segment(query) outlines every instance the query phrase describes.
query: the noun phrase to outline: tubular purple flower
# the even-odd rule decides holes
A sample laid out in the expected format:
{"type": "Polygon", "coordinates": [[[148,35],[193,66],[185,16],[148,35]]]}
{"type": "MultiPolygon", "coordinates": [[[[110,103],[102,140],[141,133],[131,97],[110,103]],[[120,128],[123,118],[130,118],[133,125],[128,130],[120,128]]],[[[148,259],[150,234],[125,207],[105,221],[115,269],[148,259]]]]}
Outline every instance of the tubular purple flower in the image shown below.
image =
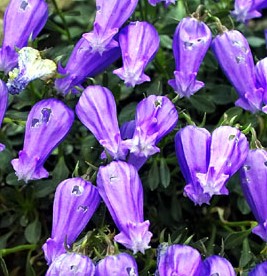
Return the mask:
{"type": "Polygon", "coordinates": [[[204,83],[196,80],[197,73],[207,51],[210,45],[212,37],[211,31],[205,23],[193,18],[188,17],[181,20],[176,29],[173,40],[173,50],[175,61],[176,66],[176,70],[174,73],[175,79],[168,80],[169,85],[172,86],[176,93],[181,97],[186,97],[188,98],[199,90],[204,86],[204,83]]]}
{"type": "Polygon", "coordinates": [[[204,260],[203,265],[204,266],[203,271],[201,275],[204,276],[220,275],[221,276],[236,276],[236,274],[232,265],[231,264],[228,260],[224,258],[219,256],[214,255],[209,257],[204,260]]]}
{"type": "Polygon", "coordinates": [[[80,254],[74,253],[65,253],[56,258],[50,266],[47,272],[46,271],[46,276],[64,275],[69,276],[75,275],[80,276],[94,276],[95,274],[95,267],[92,261],[89,257],[80,254]]]}
{"type": "MultiPolygon", "coordinates": [[[[2,123],[2,122],[4,118],[5,113],[7,108],[8,100],[8,91],[5,83],[1,80],[0,81],[0,128],[2,123]]],[[[5,149],[5,145],[0,143],[0,152],[4,150],[5,149]]]]}
{"type": "Polygon", "coordinates": [[[92,52],[102,54],[109,49],[118,46],[118,41],[114,40],[114,36],[118,33],[119,29],[131,15],[133,13],[138,2],[138,0],[108,0],[110,1],[102,0],[96,0],[96,17],[94,23],[94,30],[91,32],[83,34],[83,36],[88,42],[90,46],[92,52]]]}
{"type": "Polygon", "coordinates": [[[243,166],[240,171],[241,182],[241,186],[245,197],[255,217],[259,224],[251,231],[255,234],[259,236],[267,243],[267,206],[266,202],[267,182],[267,152],[263,149],[257,149],[255,150],[250,150],[248,154],[247,158],[243,166]]]}
{"type": "Polygon", "coordinates": [[[177,245],[173,245],[166,247],[168,248],[163,247],[163,249],[159,251],[158,262],[157,274],[155,275],[162,276],[177,275],[181,275],[200,276],[202,269],[202,262],[200,253],[195,249],[189,246],[185,245],[181,245],[175,244],[177,245]]]}
{"type": "Polygon", "coordinates": [[[256,68],[256,73],[257,87],[263,89],[263,102],[265,105],[262,109],[263,112],[267,113],[267,58],[261,59],[263,60],[258,61],[255,68],[256,68]]]}
{"type": "Polygon", "coordinates": [[[165,6],[167,6],[171,4],[175,4],[176,0],[148,0],[148,1],[150,5],[155,6],[159,3],[164,2],[165,4],[165,6]]]}
{"type": "Polygon", "coordinates": [[[55,80],[55,87],[58,92],[63,95],[70,93],[77,93],[78,91],[75,86],[79,87],[83,89],[82,84],[87,77],[93,77],[98,74],[104,70],[115,61],[120,57],[121,53],[119,46],[111,48],[100,56],[98,53],[93,53],[87,40],[82,37],[77,43],[74,48],[64,69],[59,63],[58,68],[58,73],[66,76],[55,80]]]}
{"type": "Polygon", "coordinates": [[[136,169],[131,165],[121,161],[112,161],[109,165],[100,167],[97,177],[97,185],[99,192],[107,207],[116,225],[120,231],[120,233],[114,237],[115,241],[122,244],[127,248],[131,249],[135,255],[139,251],[143,253],[146,249],[150,248],[149,243],[153,234],[148,230],[150,223],[148,220],[144,221],[143,210],[143,190],[141,182],[136,169]]]}
{"type": "Polygon", "coordinates": [[[90,130],[99,142],[108,152],[114,159],[125,159],[126,155],[128,151],[123,145],[118,124],[117,117],[116,103],[112,93],[107,88],[100,86],[97,85],[93,86],[89,86],[85,89],[80,98],[76,106],[76,113],[79,118],[84,125],[90,130]]]}
{"type": "Polygon", "coordinates": [[[267,275],[267,261],[266,261],[264,262],[263,262],[257,265],[253,270],[249,272],[248,276],[263,276],[267,275]]]}
{"type": "Polygon", "coordinates": [[[235,128],[227,126],[222,126],[218,128],[211,134],[205,129],[192,126],[187,126],[179,131],[175,137],[176,154],[181,170],[186,181],[185,194],[196,204],[202,205],[204,203],[208,204],[213,195],[227,195],[228,191],[225,186],[230,177],[239,169],[247,157],[249,146],[245,135],[235,128]]]}
{"type": "Polygon", "coordinates": [[[111,256],[107,256],[98,263],[96,267],[95,276],[112,276],[116,275],[125,276],[138,276],[138,268],[135,259],[130,255],[126,253],[122,253],[120,254],[111,256]]]}
{"type": "Polygon", "coordinates": [[[123,67],[119,69],[114,70],[113,73],[119,76],[124,82],[126,86],[130,86],[134,87],[136,84],[140,84],[147,81],[150,81],[150,78],[143,73],[147,65],[154,57],[159,47],[160,40],[157,32],[155,28],[150,24],[146,22],[138,22],[132,22],[121,31],[119,35],[119,42],[121,49],[122,53],[123,67]]]}
{"type": "Polygon", "coordinates": [[[4,36],[2,46],[0,50],[0,71],[5,71],[6,74],[17,65],[18,55],[15,48],[21,48],[27,46],[29,39],[35,39],[44,26],[48,18],[48,6],[44,0],[11,0],[5,12],[4,19],[4,36]]]}
{"type": "Polygon", "coordinates": [[[236,90],[240,98],[234,104],[241,107],[244,109],[254,113],[262,108],[263,88],[256,88],[256,81],[253,57],[250,50],[249,45],[246,39],[239,31],[234,30],[228,31],[228,30],[215,37],[212,43],[212,49],[215,55],[217,60],[229,81],[230,81],[236,90]],[[246,76],[246,81],[244,81],[244,76],[246,76]]]}
{"type": "Polygon", "coordinates": [[[23,150],[19,151],[19,158],[11,161],[13,167],[19,180],[23,179],[26,183],[30,180],[40,179],[48,177],[49,174],[43,166],[44,163],[50,154],[67,134],[71,127],[74,120],[74,112],[59,100],[53,98],[40,101],[33,106],[28,116],[26,126],[23,150]]]}
{"type": "Polygon", "coordinates": [[[177,123],[178,119],[178,113],[175,107],[171,101],[165,96],[159,96],[151,95],[140,102],[137,106],[135,120],[136,127],[133,135],[132,139],[126,140],[124,143],[130,150],[129,162],[131,163],[139,169],[141,167],[137,163],[139,158],[146,160],[150,156],[161,150],[155,146],[164,136],[171,132],[177,123]]]}
{"type": "Polygon", "coordinates": [[[78,177],[76,178],[72,178],[65,180],[58,185],[55,195],[53,209],[53,222],[51,238],[49,238],[43,246],[45,257],[48,263],[49,264],[61,254],[65,252],[64,244],[70,246],[76,239],[88,223],[100,203],[100,196],[96,187],[92,185],[92,183],[84,180],[84,179],[78,177]]]}

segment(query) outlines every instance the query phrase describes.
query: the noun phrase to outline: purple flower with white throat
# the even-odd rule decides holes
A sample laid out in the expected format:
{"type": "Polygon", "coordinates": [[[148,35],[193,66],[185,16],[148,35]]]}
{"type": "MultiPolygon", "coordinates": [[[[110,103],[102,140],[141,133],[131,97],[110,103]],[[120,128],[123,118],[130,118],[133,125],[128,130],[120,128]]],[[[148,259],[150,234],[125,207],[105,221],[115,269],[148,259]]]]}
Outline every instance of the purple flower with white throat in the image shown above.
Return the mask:
{"type": "Polygon", "coordinates": [[[140,102],[137,106],[135,120],[135,130],[132,138],[125,141],[124,144],[130,149],[130,154],[128,162],[134,165],[138,169],[141,167],[148,157],[160,151],[160,150],[156,145],[164,136],[171,132],[176,125],[178,120],[178,113],[175,107],[171,101],[165,96],[159,96],[151,95],[140,102]]]}
{"type": "Polygon", "coordinates": [[[267,7],[267,3],[266,0],[235,0],[234,6],[234,10],[231,13],[232,16],[236,18],[236,20],[241,22],[245,23],[249,20],[253,18],[261,17],[263,15],[260,13],[261,9],[262,9],[267,7]]]}
{"type": "Polygon", "coordinates": [[[230,177],[237,172],[244,162],[247,156],[249,148],[248,142],[244,134],[243,134],[236,128],[228,126],[222,126],[216,129],[211,135],[206,129],[192,126],[187,126],[179,131],[175,137],[176,154],[183,175],[186,180],[185,193],[195,204],[201,205],[205,203],[209,204],[210,200],[213,195],[227,195],[228,191],[226,187],[226,184],[230,177]]]}
{"type": "Polygon", "coordinates": [[[49,174],[45,168],[43,167],[44,163],[50,154],[67,134],[71,127],[74,120],[74,112],[59,100],[52,98],[40,101],[33,106],[27,118],[24,142],[23,150],[19,151],[19,158],[11,161],[13,167],[19,180],[23,180],[27,183],[30,180],[40,179],[48,177],[49,174]]]}
{"type": "Polygon", "coordinates": [[[200,253],[195,249],[187,245],[181,245],[178,244],[174,245],[167,246],[162,246],[158,253],[158,265],[156,275],[160,276],[179,275],[201,276],[202,268],[202,262],[200,253]]]}
{"type": "Polygon", "coordinates": [[[267,206],[266,202],[267,184],[267,152],[263,149],[257,149],[255,150],[250,150],[248,154],[247,158],[240,171],[241,181],[241,186],[245,197],[255,217],[259,224],[251,231],[255,234],[259,236],[267,243],[267,206]]]}
{"type": "Polygon", "coordinates": [[[96,15],[94,23],[94,28],[92,32],[86,33],[82,35],[88,42],[93,53],[98,53],[101,55],[106,51],[114,47],[118,47],[118,41],[114,40],[114,36],[118,33],[119,29],[131,15],[133,13],[138,2],[138,0],[108,0],[110,1],[102,0],[96,0],[96,15]]]}
{"type": "Polygon", "coordinates": [[[47,272],[46,271],[46,276],[52,276],[59,275],[57,276],[63,275],[70,276],[74,275],[79,276],[94,276],[95,274],[95,267],[91,259],[87,256],[75,253],[64,253],[66,254],[62,254],[56,258],[50,266],[47,272]]]}
{"type": "Polygon", "coordinates": [[[186,97],[188,98],[199,90],[204,86],[203,82],[196,80],[197,73],[207,51],[210,45],[212,37],[211,31],[205,23],[200,21],[195,18],[186,17],[180,21],[176,29],[173,40],[173,50],[175,61],[176,66],[174,74],[175,78],[168,81],[169,85],[172,86],[176,93],[181,97],[186,97]]]}
{"type": "Polygon", "coordinates": [[[76,178],[72,178],[65,180],[58,185],[55,195],[53,209],[53,222],[51,238],[49,238],[43,246],[45,257],[49,265],[56,258],[61,254],[66,252],[64,245],[69,246],[73,243],[85,227],[91,218],[100,203],[100,196],[96,187],[92,185],[92,183],[78,177],[76,178]]]}
{"type": "Polygon", "coordinates": [[[248,43],[246,39],[239,31],[235,30],[226,30],[221,34],[217,35],[214,39],[212,43],[212,49],[214,53],[217,60],[229,81],[230,81],[236,90],[240,98],[234,104],[244,109],[254,113],[262,108],[263,90],[262,88],[257,88],[256,81],[254,63],[251,51],[248,43]],[[246,81],[244,81],[244,76],[246,76],[246,81]]]}
{"type": "Polygon", "coordinates": [[[77,94],[80,89],[84,90],[82,84],[86,79],[88,77],[93,77],[105,70],[106,68],[114,62],[120,57],[121,53],[119,46],[114,47],[104,52],[101,56],[97,53],[92,53],[91,49],[87,40],[82,37],[76,44],[71,54],[65,67],[63,68],[59,63],[58,68],[58,73],[64,76],[55,80],[55,87],[58,92],[63,95],[70,93],[77,94]]]}
{"type": "Polygon", "coordinates": [[[48,7],[47,3],[43,0],[11,0],[5,12],[4,19],[4,34],[2,46],[0,50],[0,71],[3,70],[6,74],[17,65],[18,57],[16,50],[16,48],[21,48],[27,46],[29,39],[35,39],[44,26],[48,18],[48,7]]]}
{"type": "MultiPolygon", "coordinates": [[[[1,125],[7,108],[8,100],[8,91],[5,83],[1,80],[0,81],[0,127],[1,125]]],[[[5,149],[5,145],[0,143],[0,152],[4,150],[5,149]]]]}
{"type": "Polygon", "coordinates": [[[141,182],[136,169],[133,166],[122,161],[112,161],[109,165],[100,167],[97,177],[97,185],[99,192],[107,207],[116,225],[121,232],[114,237],[116,242],[123,244],[127,248],[131,249],[135,255],[139,251],[144,254],[145,249],[150,248],[149,243],[153,234],[148,230],[150,223],[148,220],[144,221],[143,208],[143,190],[141,182]]]}
{"type": "Polygon", "coordinates": [[[117,255],[107,256],[103,259],[97,264],[96,269],[95,276],[112,276],[116,275],[125,276],[138,276],[138,270],[136,262],[134,258],[130,255],[126,253],[121,253],[117,255]]]}
{"type": "Polygon", "coordinates": [[[221,276],[236,276],[236,274],[233,267],[230,262],[226,259],[222,257],[214,255],[205,259],[203,263],[204,266],[203,271],[201,275],[204,276],[220,275],[221,276]]]}
{"type": "Polygon", "coordinates": [[[143,73],[147,65],[154,57],[159,47],[160,40],[157,32],[155,28],[150,24],[146,22],[138,22],[132,22],[122,30],[119,35],[119,42],[121,49],[122,53],[123,67],[119,69],[114,70],[113,73],[119,76],[125,82],[126,86],[130,86],[134,87],[136,84],[140,84],[147,81],[150,81],[150,78],[143,73]]]}
{"type": "Polygon", "coordinates": [[[112,93],[109,89],[101,86],[96,85],[94,86],[89,86],[85,89],[80,98],[76,106],[76,113],[79,118],[84,125],[90,130],[99,142],[107,151],[114,159],[125,159],[128,150],[123,144],[121,137],[120,130],[118,125],[117,116],[116,103],[112,93]]]}

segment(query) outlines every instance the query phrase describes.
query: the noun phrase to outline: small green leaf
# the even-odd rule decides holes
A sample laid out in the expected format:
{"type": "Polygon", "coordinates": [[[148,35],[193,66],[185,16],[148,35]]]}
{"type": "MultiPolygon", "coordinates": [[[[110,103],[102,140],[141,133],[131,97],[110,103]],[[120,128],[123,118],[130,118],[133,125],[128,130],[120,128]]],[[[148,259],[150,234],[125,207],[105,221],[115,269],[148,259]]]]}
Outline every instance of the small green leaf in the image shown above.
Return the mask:
{"type": "Polygon", "coordinates": [[[231,249],[240,246],[240,243],[241,245],[246,237],[251,233],[251,229],[243,231],[242,231],[229,234],[226,238],[225,241],[225,249],[231,249]]]}
{"type": "Polygon", "coordinates": [[[160,177],[161,183],[164,188],[167,188],[169,186],[170,182],[170,171],[165,159],[163,158],[161,158],[160,161],[160,177]]]}
{"type": "Polygon", "coordinates": [[[26,240],[30,243],[35,244],[39,241],[41,234],[41,224],[37,217],[35,220],[28,225],[25,229],[24,233],[26,240]]]}
{"type": "Polygon", "coordinates": [[[211,113],[213,113],[215,111],[216,107],[214,103],[206,96],[208,95],[195,95],[191,97],[190,96],[190,101],[193,106],[198,110],[202,112],[211,113]]]}
{"type": "Polygon", "coordinates": [[[158,186],[160,181],[159,176],[159,169],[157,163],[157,162],[158,161],[154,160],[152,165],[149,171],[148,176],[148,183],[149,187],[152,191],[156,189],[158,186]]]}

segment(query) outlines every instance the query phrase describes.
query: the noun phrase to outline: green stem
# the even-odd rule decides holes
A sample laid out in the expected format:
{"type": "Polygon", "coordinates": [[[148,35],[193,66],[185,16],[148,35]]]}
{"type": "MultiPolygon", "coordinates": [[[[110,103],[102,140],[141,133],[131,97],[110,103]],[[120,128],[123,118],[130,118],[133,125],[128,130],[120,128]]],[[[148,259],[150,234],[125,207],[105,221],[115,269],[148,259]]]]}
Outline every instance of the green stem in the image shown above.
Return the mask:
{"type": "Polygon", "coordinates": [[[57,3],[56,0],[52,0],[53,5],[55,9],[55,10],[61,19],[65,30],[66,32],[67,37],[69,41],[69,42],[73,42],[72,41],[69,29],[66,21],[64,16],[62,12],[59,8],[57,3]]]}
{"type": "Polygon", "coordinates": [[[20,251],[29,250],[33,250],[37,248],[37,245],[35,244],[27,244],[25,245],[21,245],[11,248],[1,249],[0,252],[0,256],[5,256],[9,254],[15,253],[20,251]]]}

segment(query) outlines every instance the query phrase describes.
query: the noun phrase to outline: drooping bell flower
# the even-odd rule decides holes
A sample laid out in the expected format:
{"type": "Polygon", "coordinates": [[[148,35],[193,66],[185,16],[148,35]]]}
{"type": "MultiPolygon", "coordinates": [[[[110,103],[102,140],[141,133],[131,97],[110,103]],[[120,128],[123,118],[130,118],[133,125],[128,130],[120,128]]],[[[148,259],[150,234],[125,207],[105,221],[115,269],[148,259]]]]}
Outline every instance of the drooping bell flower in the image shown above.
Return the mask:
{"type": "Polygon", "coordinates": [[[249,272],[248,276],[263,276],[267,275],[267,261],[266,261],[264,262],[263,262],[257,265],[253,270],[249,272]]]}
{"type": "Polygon", "coordinates": [[[165,4],[165,6],[167,6],[171,4],[175,4],[176,0],[148,0],[148,1],[150,5],[155,6],[159,3],[164,2],[165,4]]]}
{"type": "Polygon", "coordinates": [[[203,271],[201,275],[204,276],[220,275],[221,276],[236,276],[236,274],[233,267],[230,262],[226,259],[222,257],[215,255],[214,255],[205,259],[203,263],[203,271]]]}
{"type": "Polygon", "coordinates": [[[160,151],[160,150],[156,145],[164,136],[171,132],[177,123],[178,119],[178,113],[175,107],[171,101],[165,96],[159,96],[151,95],[140,102],[137,106],[135,118],[135,130],[132,139],[127,140],[123,143],[130,149],[130,154],[128,162],[134,165],[138,169],[141,167],[148,157],[160,151]]]}
{"type": "Polygon", "coordinates": [[[96,15],[94,23],[94,28],[92,32],[86,33],[82,35],[88,42],[93,53],[98,53],[101,55],[106,51],[114,47],[118,47],[118,41],[114,40],[114,36],[118,33],[119,29],[131,15],[134,11],[136,6],[137,6],[138,0],[108,0],[110,1],[102,0],[96,0],[96,15]]]}
{"type": "Polygon", "coordinates": [[[84,179],[78,177],[76,178],[72,178],[65,180],[58,185],[55,195],[53,209],[53,218],[52,233],[50,237],[43,246],[45,257],[49,265],[58,256],[66,252],[65,246],[70,246],[76,239],[88,223],[100,203],[100,196],[96,187],[92,185],[92,183],[84,180],[84,179]]]}
{"type": "Polygon", "coordinates": [[[17,65],[18,57],[16,50],[16,48],[21,48],[27,46],[29,39],[35,39],[44,26],[48,18],[48,7],[47,3],[43,0],[11,0],[5,12],[4,19],[4,34],[2,46],[0,50],[0,71],[5,71],[6,74],[17,65]]]}
{"type": "Polygon", "coordinates": [[[138,268],[135,259],[130,255],[126,253],[119,253],[121,254],[111,256],[107,256],[99,262],[96,266],[95,276],[112,276],[116,275],[125,276],[138,276],[138,268]]]}
{"type": "Polygon", "coordinates": [[[260,11],[262,9],[267,7],[267,3],[266,0],[235,0],[234,6],[234,10],[231,13],[232,16],[236,18],[236,20],[241,22],[245,23],[249,20],[253,18],[261,17],[262,15],[260,11]]]}
{"type": "Polygon", "coordinates": [[[244,162],[247,156],[249,148],[248,142],[244,134],[243,134],[236,128],[228,126],[222,126],[214,130],[212,136],[206,129],[193,126],[187,126],[179,131],[175,137],[176,154],[183,175],[186,181],[186,185],[184,190],[186,195],[196,204],[201,205],[204,203],[209,204],[210,200],[213,195],[227,195],[228,191],[226,187],[226,184],[230,177],[237,172],[244,162]]]}
{"type": "MultiPolygon", "coordinates": [[[[0,127],[1,125],[7,108],[8,100],[8,92],[7,88],[5,84],[1,79],[0,82],[0,127]]],[[[5,145],[0,143],[0,152],[4,150],[5,149],[5,145]]]]}
{"type": "Polygon", "coordinates": [[[62,102],[53,98],[42,100],[33,106],[28,116],[26,124],[24,143],[23,149],[19,153],[19,158],[11,161],[13,167],[19,180],[24,180],[26,183],[30,180],[40,179],[48,177],[49,174],[45,168],[43,167],[44,163],[50,154],[67,134],[71,127],[74,120],[74,112],[62,102]]]}
{"type": "Polygon", "coordinates": [[[122,30],[119,35],[119,42],[122,53],[123,68],[117,69],[112,72],[119,76],[124,82],[128,86],[134,86],[150,80],[150,79],[144,72],[147,65],[154,57],[159,47],[160,40],[157,32],[155,28],[150,24],[146,22],[132,22],[122,30]]]}
{"type": "Polygon", "coordinates": [[[116,225],[120,232],[114,238],[115,241],[122,244],[127,248],[131,249],[135,255],[139,251],[144,254],[145,249],[150,248],[149,243],[153,234],[148,230],[150,223],[148,220],[144,221],[143,208],[143,190],[141,182],[136,169],[131,165],[122,161],[114,161],[106,166],[100,167],[97,177],[97,185],[99,192],[107,207],[116,225]]]}
{"type": "Polygon", "coordinates": [[[256,68],[256,75],[257,87],[263,89],[263,104],[265,104],[262,109],[263,112],[267,113],[267,58],[261,59],[263,60],[258,61],[255,68],[256,68]]]}
{"type": "Polygon", "coordinates": [[[162,246],[158,253],[158,260],[157,273],[156,275],[160,276],[179,275],[202,276],[201,272],[203,267],[200,253],[195,249],[187,245],[183,245],[175,244],[177,245],[162,246]]]}
{"type": "Polygon", "coordinates": [[[119,46],[114,47],[104,52],[101,56],[97,53],[93,53],[87,40],[82,37],[77,43],[74,48],[71,54],[65,67],[63,68],[59,63],[58,68],[58,73],[64,76],[55,80],[55,87],[58,92],[63,95],[70,93],[78,93],[77,87],[83,89],[82,83],[84,82],[87,77],[93,77],[101,72],[114,62],[120,57],[121,53],[119,46]]]}
{"type": "Polygon", "coordinates": [[[118,124],[117,116],[116,103],[113,95],[110,90],[106,88],[101,86],[96,85],[94,86],[89,86],[85,89],[80,98],[76,106],[76,113],[79,118],[84,125],[90,130],[99,142],[107,151],[114,159],[125,159],[126,155],[128,151],[123,145],[118,124]]]}
{"type": "Polygon", "coordinates": [[[267,243],[267,206],[266,202],[267,182],[267,152],[263,149],[257,149],[255,150],[250,150],[248,154],[247,158],[240,171],[241,181],[241,186],[245,197],[255,217],[259,224],[251,231],[255,234],[259,236],[267,243]]]}
{"type": "Polygon", "coordinates": [[[94,276],[95,274],[95,267],[91,259],[87,256],[75,253],[65,253],[57,257],[52,263],[49,267],[48,271],[46,272],[46,276],[53,276],[58,275],[58,276],[62,275],[69,276],[75,275],[80,276],[86,275],[87,276],[94,276]]]}
{"type": "Polygon", "coordinates": [[[46,59],[42,59],[39,51],[34,49],[30,47],[24,47],[17,53],[19,54],[18,61],[18,67],[9,72],[9,79],[7,83],[8,90],[10,94],[18,94],[27,87],[26,86],[32,81],[39,78],[43,80],[47,80],[55,75],[56,69],[56,64],[52,60],[46,59]]]}
{"type": "Polygon", "coordinates": [[[253,113],[262,109],[263,88],[256,88],[256,81],[253,57],[248,43],[246,39],[239,31],[235,30],[226,31],[221,34],[217,35],[214,39],[211,46],[217,60],[229,81],[230,81],[236,90],[240,98],[234,104],[238,106],[253,113]],[[244,82],[244,76],[247,79],[244,82]]]}
{"type": "Polygon", "coordinates": [[[205,23],[200,21],[195,18],[186,17],[181,20],[176,29],[173,40],[173,50],[175,61],[176,67],[174,73],[175,79],[168,80],[169,85],[173,87],[174,91],[181,97],[186,97],[188,98],[199,90],[204,86],[203,82],[196,80],[197,73],[207,51],[210,45],[212,37],[211,31],[205,23]]]}

